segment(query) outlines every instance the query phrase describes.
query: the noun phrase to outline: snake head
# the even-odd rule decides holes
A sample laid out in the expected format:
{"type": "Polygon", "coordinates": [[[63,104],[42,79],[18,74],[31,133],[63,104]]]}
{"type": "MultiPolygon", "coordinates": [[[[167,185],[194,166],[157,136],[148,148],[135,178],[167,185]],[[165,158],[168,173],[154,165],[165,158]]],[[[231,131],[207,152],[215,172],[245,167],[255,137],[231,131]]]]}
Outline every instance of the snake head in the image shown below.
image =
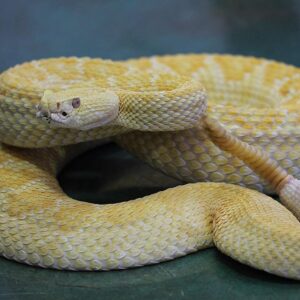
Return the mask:
{"type": "Polygon", "coordinates": [[[65,91],[54,92],[46,90],[40,102],[37,106],[37,111],[36,116],[43,119],[56,127],[60,127],[71,128],[81,130],[86,130],[111,124],[117,119],[119,111],[119,96],[114,92],[101,89],[81,88],[74,89],[70,89],[65,91]]]}

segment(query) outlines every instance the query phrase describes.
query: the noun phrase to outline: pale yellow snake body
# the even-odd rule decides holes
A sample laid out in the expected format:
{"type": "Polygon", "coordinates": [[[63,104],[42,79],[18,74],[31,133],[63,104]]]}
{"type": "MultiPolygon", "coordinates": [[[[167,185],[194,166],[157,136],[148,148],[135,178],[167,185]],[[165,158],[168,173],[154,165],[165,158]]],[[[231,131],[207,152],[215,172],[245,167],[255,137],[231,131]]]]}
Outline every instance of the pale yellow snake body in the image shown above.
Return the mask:
{"type": "MultiPolygon", "coordinates": [[[[300,177],[299,107],[300,95],[300,70],[294,67],[262,59],[212,55],[181,55],[114,62],[95,59],[59,58],[31,62],[9,69],[0,76],[0,156],[0,253],[7,258],[33,265],[60,269],[83,270],[104,270],[137,266],[168,260],[215,244],[223,252],[244,263],[275,274],[300,280],[300,224],[296,217],[279,203],[259,192],[220,182],[234,183],[267,192],[275,188],[284,199],[284,203],[299,219],[298,185],[288,185],[291,180],[283,171],[277,177],[277,165],[270,161],[271,167],[255,167],[263,163],[246,151],[241,154],[243,159],[270,183],[263,181],[237,157],[224,152],[213,143],[239,156],[241,151],[233,149],[232,143],[226,144],[224,134],[216,121],[216,129],[210,118],[215,118],[240,139],[255,146],[260,146],[293,176],[300,177]],[[60,146],[112,136],[116,136],[116,141],[154,166],[187,182],[216,181],[221,183],[198,183],[185,185],[132,201],[111,205],[97,205],[76,201],[65,195],[54,176],[65,161],[86,146],[60,146]],[[89,113],[97,110],[97,101],[92,101],[100,95],[106,101],[102,112],[88,114],[89,125],[83,128],[81,124],[87,115],[75,115],[88,102],[89,113]],[[60,126],[73,128],[57,128],[36,117],[36,107],[39,103],[39,117],[45,117],[50,123],[61,122],[60,126]],[[205,95],[202,84],[209,94],[207,114],[209,119],[202,118],[206,108],[205,95]],[[39,149],[25,149],[12,146],[29,148],[54,147],[39,149]],[[96,116],[103,118],[100,124],[96,116]]],[[[260,154],[261,161],[269,159],[260,154]]]]}

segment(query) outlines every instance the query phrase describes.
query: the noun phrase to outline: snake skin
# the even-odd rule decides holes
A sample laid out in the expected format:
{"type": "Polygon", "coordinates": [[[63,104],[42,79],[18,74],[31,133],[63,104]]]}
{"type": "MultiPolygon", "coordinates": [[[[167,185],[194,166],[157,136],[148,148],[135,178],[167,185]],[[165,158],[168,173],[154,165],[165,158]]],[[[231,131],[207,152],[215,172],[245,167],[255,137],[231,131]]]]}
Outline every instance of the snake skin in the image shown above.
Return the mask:
{"type": "Polygon", "coordinates": [[[63,58],[35,61],[17,66],[0,75],[0,138],[2,142],[0,149],[0,252],[4,257],[28,264],[59,269],[82,270],[106,270],[139,266],[172,259],[213,245],[226,254],[243,263],[268,272],[289,278],[300,279],[300,223],[283,205],[260,193],[234,185],[221,183],[196,183],[185,185],[124,203],[109,205],[96,205],[72,200],[64,194],[55,177],[65,161],[75,155],[77,146],[56,147],[75,143],[113,136],[117,142],[155,167],[186,182],[211,181],[234,183],[266,192],[272,192],[271,188],[257,177],[244,163],[216,147],[201,127],[199,116],[205,111],[202,83],[208,94],[207,114],[217,119],[228,129],[242,140],[261,147],[266,151],[294,176],[299,177],[300,157],[299,128],[300,70],[294,67],[262,59],[214,55],[180,55],[176,56],[155,57],[116,62],[85,58],[63,58]],[[80,131],[62,128],[52,128],[35,117],[35,109],[45,89],[59,90],[81,86],[89,87],[96,86],[115,90],[124,96],[133,91],[139,95],[138,100],[131,97],[132,105],[123,105],[120,114],[130,116],[128,124],[107,126],[87,131],[80,131]],[[32,149],[17,148],[13,146],[32,148],[56,146],[52,148],[32,149]],[[200,108],[193,104],[196,98],[201,102],[200,108]],[[178,90],[180,84],[188,88],[178,90]],[[131,129],[147,130],[142,132],[131,129]],[[169,118],[168,122],[160,121],[169,118]]]}

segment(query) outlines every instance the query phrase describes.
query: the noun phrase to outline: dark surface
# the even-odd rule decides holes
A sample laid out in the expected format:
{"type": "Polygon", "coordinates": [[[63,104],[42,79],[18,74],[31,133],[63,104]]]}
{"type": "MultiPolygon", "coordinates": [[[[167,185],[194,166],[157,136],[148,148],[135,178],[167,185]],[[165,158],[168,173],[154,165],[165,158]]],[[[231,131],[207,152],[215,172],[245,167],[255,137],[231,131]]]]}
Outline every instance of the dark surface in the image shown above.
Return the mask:
{"type": "MultiPolygon", "coordinates": [[[[262,56],[300,65],[300,41],[299,36],[300,14],[300,1],[232,1],[208,0],[204,1],[160,0],[145,1],[137,0],[132,1],[112,0],[103,1],[81,0],[66,1],[17,0],[13,1],[0,1],[0,70],[27,60],[53,56],[88,56],[118,59],[157,54],[196,52],[236,53],[240,54],[262,56]]],[[[300,299],[300,283],[283,279],[244,266],[219,253],[214,249],[208,249],[171,262],[131,270],[108,272],[66,272],[47,270],[26,266],[0,258],[0,299],[172,299],[241,299],[300,299]]],[[[60,177],[60,181],[66,192],[75,198],[97,203],[103,203],[126,200],[155,192],[179,183],[142,164],[114,145],[107,145],[82,156],[66,167],[60,177]]]]}

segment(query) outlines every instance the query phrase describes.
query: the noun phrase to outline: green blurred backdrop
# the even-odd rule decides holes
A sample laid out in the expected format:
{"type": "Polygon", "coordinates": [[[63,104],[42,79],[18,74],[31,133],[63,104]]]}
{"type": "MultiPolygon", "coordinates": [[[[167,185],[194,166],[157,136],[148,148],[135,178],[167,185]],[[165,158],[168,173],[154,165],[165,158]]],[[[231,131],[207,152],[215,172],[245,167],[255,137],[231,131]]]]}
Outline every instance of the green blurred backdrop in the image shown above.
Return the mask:
{"type": "MultiPolygon", "coordinates": [[[[192,0],[84,0],[63,1],[55,0],[13,0],[0,2],[0,71],[27,60],[57,56],[87,56],[117,59],[158,54],[213,52],[252,55],[280,60],[300,66],[300,1],[294,0],[254,0],[250,1],[192,0]]],[[[170,262],[130,270],[92,273],[84,272],[66,272],[47,270],[26,266],[0,258],[0,299],[199,299],[300,299],[300,283],[283,279],[244,266],[223,255],[213,248],[170,262]]],[[[152,169],[134,158],[116,146],[109,144],[81,156],[67,166],[58,178],[67,193],[75,198],[97,203],[105,203],[125,200],[155,192],[181,183],[152,169]]]]}

